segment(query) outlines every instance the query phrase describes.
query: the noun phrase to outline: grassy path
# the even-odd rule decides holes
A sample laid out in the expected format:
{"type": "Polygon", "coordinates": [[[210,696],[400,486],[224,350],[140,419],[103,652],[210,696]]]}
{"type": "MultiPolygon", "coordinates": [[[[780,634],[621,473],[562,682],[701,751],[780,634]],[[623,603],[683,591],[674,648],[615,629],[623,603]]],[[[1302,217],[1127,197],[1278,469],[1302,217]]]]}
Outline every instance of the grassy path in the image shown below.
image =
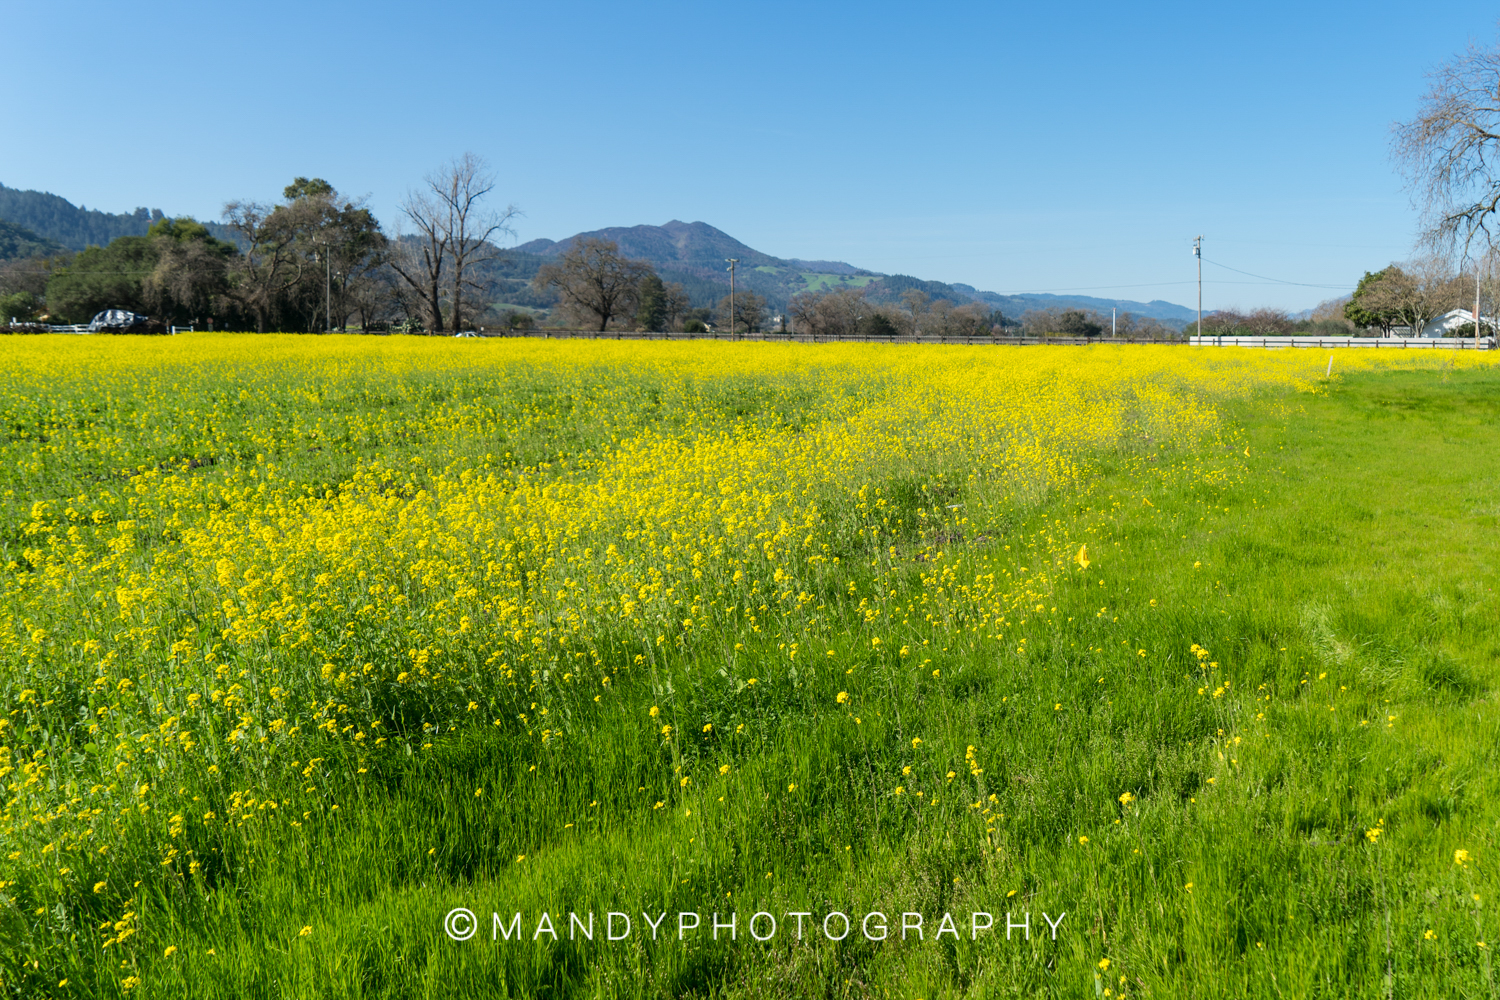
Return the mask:
{"type": "Polygon", "coordinates": [[[1234,731],[1261,735],[1255,751],[1241,755],[1243,780],[1219,817],[1241,831],[1220,830],[1228,852],[1247,862],[1226,872],[1219,931],[1234,930],[1235,946],[1219,950],[1220,969],[1188,962],[1172,991],[1178,995],[1495,996],[1488,952],[1498,931],[1488,895],[1496,887],[1492,859],[1500,817],[1500,715],[1494,698],[1500,663],[1500,623],[1495,596],[1500,558],[1500,379],[1492,372],[1392,372],[1339,379],[1327,396],[1297,399],[1284,419],[1250,406],[1239,413],[1257,471],[1245,496],[1196,530],[1141,532],[1131,542],[1142,562],[1156,555],[1158,568],[1137,578],[1162,587],[1193,551],[1213,570],[1214,586],[1196,588],[1197,609],[1185,614],[1205,629],[1204,612],[1217,611],[1241,695],[1264,684],[1263,721],[1242,708],[1234,731]],[[1221,991],[1210,983],[1226,971],[1241,985],[1221,991]],[[1242,839],[1251,829],[1262,842],[1258,853],[1242,839]],[[1281,953],[1257,960],[1260,943],[1281,953]]]}

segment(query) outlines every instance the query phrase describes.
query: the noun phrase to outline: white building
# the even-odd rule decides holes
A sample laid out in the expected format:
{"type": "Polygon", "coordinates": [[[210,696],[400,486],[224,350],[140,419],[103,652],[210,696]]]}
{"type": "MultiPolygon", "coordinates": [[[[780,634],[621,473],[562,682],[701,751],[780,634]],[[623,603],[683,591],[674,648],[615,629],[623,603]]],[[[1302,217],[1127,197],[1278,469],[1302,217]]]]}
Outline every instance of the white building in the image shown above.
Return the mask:
{"type": "MultiPolygon", "coordinates": [[[[1473,322],[1473,311],[1459,308],[1451,310],[1432,319],[1415,331],[1407,327],[1393,327],[1390,332],[1391,337],[1414,336],[1436,338],[1452,336],[1452,331],[1473,322]]],[[[1481,336],[1489,336],[1500,322],[1493,316],[1481,316],[1481,336]]]]}

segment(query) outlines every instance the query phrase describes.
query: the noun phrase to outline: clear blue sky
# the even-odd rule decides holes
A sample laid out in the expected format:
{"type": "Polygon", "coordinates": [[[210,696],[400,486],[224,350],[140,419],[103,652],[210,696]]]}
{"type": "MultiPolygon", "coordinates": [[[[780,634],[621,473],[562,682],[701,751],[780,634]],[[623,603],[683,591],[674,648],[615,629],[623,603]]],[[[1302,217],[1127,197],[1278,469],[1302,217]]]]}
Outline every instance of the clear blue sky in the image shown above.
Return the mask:
{"type": "Polygon", "coordinates": [[[1470,43],[1496,41],[1494,6],[1461,0],[1441,4],[1265,2],[1237,4],[547,3],[94,3],[0,0],[0,182],[115,212],[143,206],[216,219],[229,198],[275,199],[294,175],[322,176],[347,193],[366,195],[388,225],[404,192],[448,158],[468,150],[488,158],[499,178],[497,198],[520,206],[519,241],[615,225],[703,220],[774,256],[829,259],[1004,292],[1080,290],[1103,296],[1194,303],[1191,237],[1204,234],[1207,261],[1314,287],[1269,283],[1206,264],[1205,307],[1274,305],[1298,310],[1349,288],[1361,273],[1409,255],[1416,216],[1388,155],[1390,124],[1413,113],[1428,71],[1470,43]]]}

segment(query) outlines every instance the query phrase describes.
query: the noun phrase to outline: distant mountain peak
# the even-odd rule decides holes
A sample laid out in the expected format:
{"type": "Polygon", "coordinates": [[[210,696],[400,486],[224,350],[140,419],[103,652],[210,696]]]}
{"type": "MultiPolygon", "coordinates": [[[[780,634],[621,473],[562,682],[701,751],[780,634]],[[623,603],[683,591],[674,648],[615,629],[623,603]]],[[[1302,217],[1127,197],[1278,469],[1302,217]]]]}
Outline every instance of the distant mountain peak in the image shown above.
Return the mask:
{"type": "Polygon", "coordinates": [[[661,265],[686,265],[694,267],[721,267],[728,258],[736,258],[746,267],[786,265],[781,260],[755,250],[713,226],[700,221],[689,223],[672,220],[662,225],[639,225],[628,227],[610,227],[577,234],[560,241],[542,239],[530,241],[515,248],[518,252],[543,256],[555,256],[564,253],[578,240],[592,238],[614,241],[624,256],[661,265]]]}
{"type": "Polygon", "coordinates": [[[683,283],[696,305],[709,304],[728,291],[727,258],[737,258],[738,286],[764,295],[773,309],[783,309],[790,296],[816,288],[865,288],[874,301],[895,301],[904,291],[920,290],[933,299],[945,298],[956,304],[980,301],[1015,318],[1031,308],[1077,307],[1108,310],[1113,307],[1179,324],[1190,313],[1185,307],[1158,301],[1147,303],[1080,296],[1063,296],[1040,293],[1007,295],[978,290],[973,285],[922,280],[908,275],[888,275],[859,268],[844,262],[777,258],[756,250],[704,221],[686,223],[675,219],[659,226],[610,227],[577,234],[560,241],[537,239],[514,248],[520,254],[546,258],[562,254],[579,239],[596,238],[614,240],[623,256],[650,262],[665,279],[683,283]]]}

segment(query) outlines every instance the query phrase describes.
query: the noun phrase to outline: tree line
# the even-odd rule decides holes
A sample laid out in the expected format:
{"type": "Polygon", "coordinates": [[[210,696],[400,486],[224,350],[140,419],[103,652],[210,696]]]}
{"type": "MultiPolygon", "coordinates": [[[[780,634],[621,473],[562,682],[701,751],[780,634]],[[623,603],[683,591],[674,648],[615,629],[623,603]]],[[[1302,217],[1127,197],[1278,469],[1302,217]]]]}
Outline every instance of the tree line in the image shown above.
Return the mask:
{"type": "Polygon", "coordinates": [[[341,197],[327,181],[298,177],[283,190],[284,201],[273,206],[239,200],[226,206],[224,218],[233,241],[215,238],[203,223],[188,217],[156,219],[144,236],[123,236],[73,254],[6,262],[0,269],[0,312],[8,319],[79,323],[106,309],[119,308],[149,315],[163,324],[204,327],[309,330],[324,329],[335,309],[341,322],[360,307],[364,281],[385,259],[389,244],[372,214],[360,202],[341,197]]]}
{"type": "Polygon", "coordinates": [[[323,178],[296,177],[273,204],[239,199],[226,204],[220,224],[157,216],[144,235],[122,235],[101,246],[0,264],[0,321],[81,323],[112,307],[148,315],[161,326],[301,332],[350,329],[445,333],[481,326],[532,327],[544,307],[549,325],[577,328],[758,334],[771,331],[829,337],[962,337],[1013,334],[1097,337],[1114,331],[1130,339],[1166,339],[1174,333],[1154,319],[1063,308],[1030,310],[1015,319],[986,303],[950,301],[909,278],[897,301],[875,301],[865,288],[844,285],[799,293],[773,315],[764,295],[742,288],[713,300],[714,287],[686,289],[681,282],[664,280],[648,261],[628,259],[613,241],[581,237],[555,256],[538,258],[501,249],[519,210],[489,205],[496,181],[482,160],[466,153],[430,174],[401,201],[395,230],[387,233],[362,199],[346,196],[323,178]]]}
{"type": "Polygon", "coordinates": [[[388,235],[362,199],[347,197],[325,179],[298,177],[285,187],[279,203],[236,200],[226,204],[221,229],[230,239],[216,238],[205,224],[188,217],[156,218],[144,236],[125,236],[77,252],[0,263],[0,320],[83,323],[100,311],[116,307],[146,314],[163,324],[226,329],[309,331],[393,326],[439,332],[462,329],[487,307],[476,271],[502,253],[495,240],[510,233],[515,206],[493,211],[485,202],[495,183],[482,160],[467,153],[427,177],[400,205],[401,224],[388,235]]]}
{"type": "MultiPolygon", "coordinates": [[[[1344,317],[1353,325],[1389,335],[1395,328],[1404,327],[1417,336],[1434,320],[1453,309],[1464,308],[1474,310],[1476,295],[1482,300],[1488,300],[1493,311],[1494,296],[1493,279],[1483,280],[1479,274],[1464,272],[1454,273],[1441,256],[1432,255],[1404,264],[1393,264],[1379,271],[1365,274],[1344,306],[1344,317]]],[[[1473,336],[1474,330],[1472,321],[1450,333],[1473,336]]],[[[1483,333],[1490,334],[1494,329],[1480,317],[1483,333]]]]}
{"type": "MultiPolygon", "coordinates": [[[[1500,285],[1493,277],[1494,269],[1482,264],[1471,270],[1455,271],[1441,255],[1429,255],[1401,263],[1394,263],[1378,271],[1364,273],[1353,294],[1324,301],[1306,315],[1295,317],[1280,309],[1264,308],[1251,311],[1224,309],[1203,316],[1204,334],[1228,336],[1283,336],[1290,335],[1335,336],[1388,336],[1401,329],[1418,336],[1443,314],[1458,308],[1473,311],[1477,290],[1481,300],[1481,312],[1493,312],[1500,285]]],[[[1461,337],[1475,335],[1472,320],[1445,331],[1445,335],[1461,337]]],[[[1481,335],[1494,334],[1493,320],[1481,317],[1481,335]]]]}
{"type": "Polygon", "coordinates": [[[879,338],[1004,336],[1097,338],[1111,335],[1130,340],[1169,340],[1181,334],[1152,317],[1139,317],[1127,311],[1113,316],[1089,309],[1058,307],[1027,310],[1017,319],[983,302],[955,303],[945,298],[935,298],[920,289],[906,289],[896,302],[872,302],[862,289],[845,288],[802,293],[791,299],[790,313],[793,330],[821,337],[866,336],[879,338]]]}

